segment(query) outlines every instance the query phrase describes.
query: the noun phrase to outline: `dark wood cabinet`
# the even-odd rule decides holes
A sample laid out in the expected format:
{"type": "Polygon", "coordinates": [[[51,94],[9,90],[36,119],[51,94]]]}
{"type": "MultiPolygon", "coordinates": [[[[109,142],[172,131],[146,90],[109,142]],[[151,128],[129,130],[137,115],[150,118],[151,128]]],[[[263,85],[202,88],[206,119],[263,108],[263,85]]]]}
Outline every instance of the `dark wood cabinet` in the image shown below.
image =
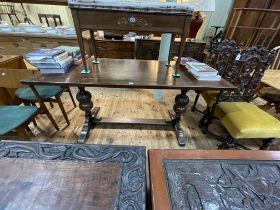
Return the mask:
{"type": "MultiPolygon", "coordinates": [[[[160,40],[159,39],[155,40],[141,39],[137,39],[136,42],[136,59],[151,60],[157,60],[159,55],[160,44],[160,40]]],[[[186,56],[191,57],[200,61],[203,61],[203,54],[205,47],[206,43],[198,41],[194,42],[188,42],[187,40],[183,54],[183,56],[186,56]]],[[[170,50],[171,58],[175,57],[173,56],[178,56],[178,51],[180,43],[180,42],[176,40],[174,44],[172,49],[170,50]]]]}
{"type": "Polygon", "coordinates": [[[135,57],[135,43],[134,41],[130,41],[116,40],[117,41],[111,40],[96,40],[96,43],[97,57],[102,58],[124,59],[134,59],[135,57]]]}

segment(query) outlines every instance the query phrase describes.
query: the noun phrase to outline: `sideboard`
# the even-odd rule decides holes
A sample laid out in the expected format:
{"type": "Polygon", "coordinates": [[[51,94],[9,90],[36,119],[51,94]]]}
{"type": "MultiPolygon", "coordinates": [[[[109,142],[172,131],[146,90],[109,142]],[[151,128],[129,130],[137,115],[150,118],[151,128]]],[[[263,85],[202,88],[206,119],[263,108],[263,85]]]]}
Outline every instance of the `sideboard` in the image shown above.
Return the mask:
{"type": "MultiPolygon", "coordinates": [[[[100,58],[129,59],[152,60],[156,60],[158,59],[160,44],[160,38],[146,39],[136,39],[136,40],[127,38],[123,40],[114,40],[96,39],[96,44],[97,56],[100,58]]],[[[78,46],[77,36],[60,36],[56,35],[32,34],[0,33],[0,52],[5,55],[23,55],[33,50],[40,48],[53,48],[61,45],[72,46],[78,46]]],[[[183,56],[189,56],[201,61],[203,60],[203,54],[205,47],[206,43],[202,41],[197,41],[193,42],[187,41],[184,49],[183,56]]],[[[89,33],[85,32],[83,35],[86,53],[90,54],[89,47],[89,33]]],[[[171,50],[171,56],[177,56],[178,49],[180,43],[178,39],[176,39],[172,49],[171,50]]]]}

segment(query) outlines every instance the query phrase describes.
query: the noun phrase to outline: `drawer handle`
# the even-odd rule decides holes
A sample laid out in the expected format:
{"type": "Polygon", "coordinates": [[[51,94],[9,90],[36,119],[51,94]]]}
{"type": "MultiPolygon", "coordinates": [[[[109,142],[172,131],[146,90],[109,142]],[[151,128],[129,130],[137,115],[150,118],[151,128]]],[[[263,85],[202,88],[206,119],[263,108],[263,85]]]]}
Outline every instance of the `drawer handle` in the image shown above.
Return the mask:
{"type": "Polygon", "coordinates": [[[41,47],[46,48],[48,46],[45,44],[41,44],[41,47]]]}
{"type": "Polygon", "coordinates": [[[152,26],[152,24],[147,22],[147,21],[142,18],[138,19],[133,16],[129,17],[123,17],[119,19],[118,18],[117,25],[122,26],[130,26],[135,27],[133,26],[140,27],[145,27],[152,26]]]}
{"type": "Polygon", "coordinates": [[[16,47],[19,47],[19,44],[18,43],[14,43],[12,44],[16,47]]]}

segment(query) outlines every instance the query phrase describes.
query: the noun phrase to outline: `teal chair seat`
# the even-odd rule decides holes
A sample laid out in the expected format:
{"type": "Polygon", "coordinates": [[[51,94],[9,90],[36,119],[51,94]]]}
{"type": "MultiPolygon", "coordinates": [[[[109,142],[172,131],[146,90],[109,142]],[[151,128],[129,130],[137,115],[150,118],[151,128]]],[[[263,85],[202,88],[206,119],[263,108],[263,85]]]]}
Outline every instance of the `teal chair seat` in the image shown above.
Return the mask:
{"type": "Polygon", "coordinates": [[[37,111],[37,107],[33,106],[0,106],[0,135],[2,135],[9,132],[14,129],[18,127],[24,123],[32,117],[37,111]]]}
{"type": "MultiPolygon", "coordinates": [[[[61,87],[57,86],[52,86],[40,85],[36,86],[35,84],[35,87],[39,94],[43,99],[48,99],[56,95],[61,92],[63,92],[63,90],[61,87]]],[[[15,91],[15,95],[19,98],[25,100],[33,101],[37,100],[37,99],[33,92],[31,88],[27,87],[24,87],[20,88],[15,91]]]]}

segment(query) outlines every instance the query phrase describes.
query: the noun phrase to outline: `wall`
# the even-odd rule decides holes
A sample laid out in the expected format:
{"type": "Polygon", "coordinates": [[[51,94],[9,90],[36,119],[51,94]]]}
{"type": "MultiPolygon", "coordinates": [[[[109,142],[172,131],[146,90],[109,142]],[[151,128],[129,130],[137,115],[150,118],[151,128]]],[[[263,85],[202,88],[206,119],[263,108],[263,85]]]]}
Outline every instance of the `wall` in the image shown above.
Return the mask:
{"type": "Polygon", "coordinates": [[[202,26],[198,33],[197,38],[198,39],[203,39],[208,40],[210,35],[211,37],[214,31],[214,29],[210,26],[220,26],[225,27],[227,20],[228,17],[231,11],[233,0],[216,0],[215,3],[215,12],[204,12],[206,17],[205,16],[203,24],[202,26]]]}

